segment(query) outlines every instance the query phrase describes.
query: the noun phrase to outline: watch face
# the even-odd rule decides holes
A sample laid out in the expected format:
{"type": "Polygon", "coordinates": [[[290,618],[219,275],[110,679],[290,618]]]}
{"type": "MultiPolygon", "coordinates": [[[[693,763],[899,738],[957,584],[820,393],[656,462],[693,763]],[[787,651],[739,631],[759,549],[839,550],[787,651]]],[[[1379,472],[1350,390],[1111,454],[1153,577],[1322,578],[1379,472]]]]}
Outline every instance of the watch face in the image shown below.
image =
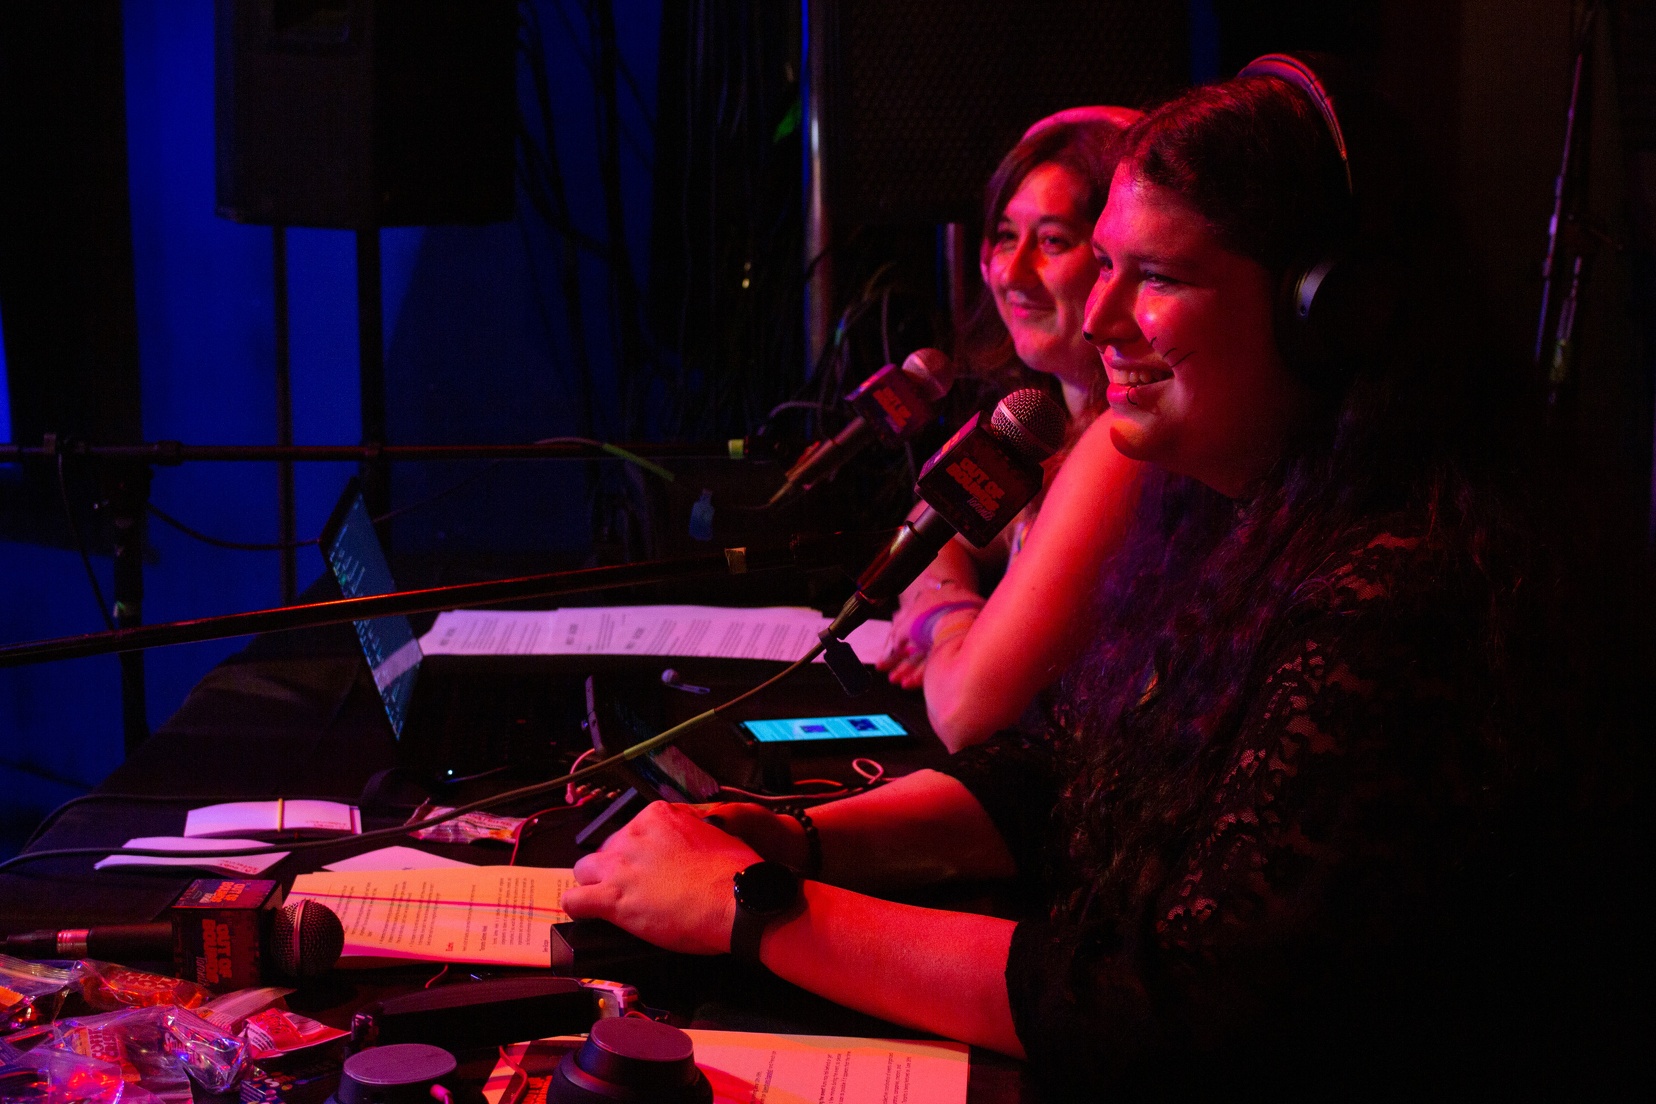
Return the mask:
{"type": "Polygon", "coordinates": [[[773,915],[791,907],[800,895],[800,878],[792,869],[781,863],[763,861],[753,864],[734,876],[736,902],[742,909],[763,916],[773,915]]]}

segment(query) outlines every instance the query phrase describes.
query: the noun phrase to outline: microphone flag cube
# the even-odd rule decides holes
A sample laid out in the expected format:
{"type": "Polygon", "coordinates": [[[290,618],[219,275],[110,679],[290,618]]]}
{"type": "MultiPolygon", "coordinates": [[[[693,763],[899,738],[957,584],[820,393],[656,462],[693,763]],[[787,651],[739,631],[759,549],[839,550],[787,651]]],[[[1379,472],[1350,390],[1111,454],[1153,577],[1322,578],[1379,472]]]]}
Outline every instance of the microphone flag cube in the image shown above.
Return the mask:
{"type": "Polygon", "coordinates": [[[881,442],[888,447],[897,447],[914,435],[933,415],[933,403],[913,377],[895,364],[887,364],[846,396],[846,400],[873,429],[881,442]]]}
{"type": "Polygon", "coordinates": [[[257,879],[197,879],[186,888],[170,909],[174,925],[174,962],[176,974],[220,993],[261,985],[264,973],[263,938],[284,895],[277,881],[257,879]]]}
{"type": "Polygon", "coordinates": [[[989,544],[1038,493],[1045,475],[1040,464],[1009,447],[987,428],[979,425],[988,419],[979,412],[924,465],[916,484],[922,498],[974,546],[981,548],[989,544]]]}

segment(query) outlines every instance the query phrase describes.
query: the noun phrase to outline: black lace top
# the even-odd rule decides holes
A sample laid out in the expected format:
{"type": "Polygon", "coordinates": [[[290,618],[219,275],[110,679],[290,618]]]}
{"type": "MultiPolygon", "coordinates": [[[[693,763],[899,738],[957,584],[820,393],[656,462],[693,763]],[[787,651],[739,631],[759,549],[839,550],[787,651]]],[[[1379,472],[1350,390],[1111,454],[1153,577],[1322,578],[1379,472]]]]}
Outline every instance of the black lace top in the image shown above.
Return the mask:
{"type": "Polygon", "coordinates": [[[1386,1064],[1416,1061],[1422,1052],[1397,1051],[1444,1017],[1419,982],[1440,979],[1452,929],[1468,927],[1467,911],[1450,891],[1479,847],[1487,782],[1477,727],[1487,712],[1475,616],[1420,578],[1419,541],[1384,533],[1364,537],[1346,561],[1321,574],[1267,648],[1266,675],[1251,695],[1216,788],[1194,822],[1180,826],[1183,854],[1139,877],[1153,883],[1129,888],[1072,885],[1060,823],[1062,741],[1097,737],[1058,730],[1037,736],[1007,733],[955,757],[947,770],[972,790],[1007,840],[1038,904],[1015,931],[1005,975],[1015,1024],[1036,1073],[1086,1100],[1146,1087],[1163,1092],[1200,1083],[1277,1080],[1290,1065],[1308,1082],[1341,1093],[1352,1086],[1325,1080],[1355,1054],[1386,1064]],[[1418,1030],[1392,1031],[1403,1020],[1418,1030]]]}

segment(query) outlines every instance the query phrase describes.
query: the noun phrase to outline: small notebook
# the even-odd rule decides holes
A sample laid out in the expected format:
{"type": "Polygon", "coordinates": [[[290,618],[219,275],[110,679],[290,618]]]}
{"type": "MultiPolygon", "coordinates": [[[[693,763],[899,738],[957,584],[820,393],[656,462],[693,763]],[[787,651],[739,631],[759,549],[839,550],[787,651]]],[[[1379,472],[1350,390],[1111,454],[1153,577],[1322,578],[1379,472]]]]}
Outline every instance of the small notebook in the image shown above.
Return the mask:
{"type": "Polygon", "coordinates": [[[320,800],[291,800],[278,798],[270,801],[235,802],[202,807],[188,812],[184,836],[189,838],[284,836],[316,836],[361,834],[360,812],[356,807],[337,802],[320,800]]]}

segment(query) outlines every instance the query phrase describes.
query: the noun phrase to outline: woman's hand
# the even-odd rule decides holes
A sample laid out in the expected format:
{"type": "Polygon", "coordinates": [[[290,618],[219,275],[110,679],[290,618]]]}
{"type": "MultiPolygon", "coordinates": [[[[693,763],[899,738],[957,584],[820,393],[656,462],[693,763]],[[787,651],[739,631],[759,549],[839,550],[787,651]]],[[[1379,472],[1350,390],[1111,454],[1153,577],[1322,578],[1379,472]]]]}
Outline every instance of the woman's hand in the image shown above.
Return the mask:
{"type": "Polygon", "coordinates": [[[562,905],[572,918],[607,920],[648,941],[672,951],[699,954],[727,953],[734,915],[733,875],[761,858],[754,850],[740,839],[706,822],[698,812],[682,805],[654,801],[605,841],[599,850],[576,861],[573,870],[577,885],[564,892],[562,905]]]}
{"type": "Polygon", "coordinates": [[[809,849],[802,824],[792,815],[778,814],[753,803],[716,803],[687,807],[724,831],[745,843],[764,859],[785,864],[802,871],[809,861],[809,849]]]}
{"type": "Polygon", "coordinates": [[[886,654],[874,665],[887,674],[891,682],[905,689],[917,689],[922,686],[926,667],[934,645],[932,626],[927,624],[927,616],[945,605],[956,609],[971,603],[980,608],[983,600],[975,590],[976,568],[967,551],[955,546],[963,544],[957,537],[941,551],[936,560],[900,595],[898,608],[893,617],[886,654]],[[920,625],[926,625],[926,631],[916,632],[920,625]]]}
{"type": "Polygon", "coordinates": [[[910,599],[910,594],[906,591],[893,618],[886,654],[875,662],[876,669],[886,673],[892,683],[905,689],[918,689],[923,683],[924,672],[929,650],[917,648],[910,634],[915,621],[936,603],[910,599]]]}

